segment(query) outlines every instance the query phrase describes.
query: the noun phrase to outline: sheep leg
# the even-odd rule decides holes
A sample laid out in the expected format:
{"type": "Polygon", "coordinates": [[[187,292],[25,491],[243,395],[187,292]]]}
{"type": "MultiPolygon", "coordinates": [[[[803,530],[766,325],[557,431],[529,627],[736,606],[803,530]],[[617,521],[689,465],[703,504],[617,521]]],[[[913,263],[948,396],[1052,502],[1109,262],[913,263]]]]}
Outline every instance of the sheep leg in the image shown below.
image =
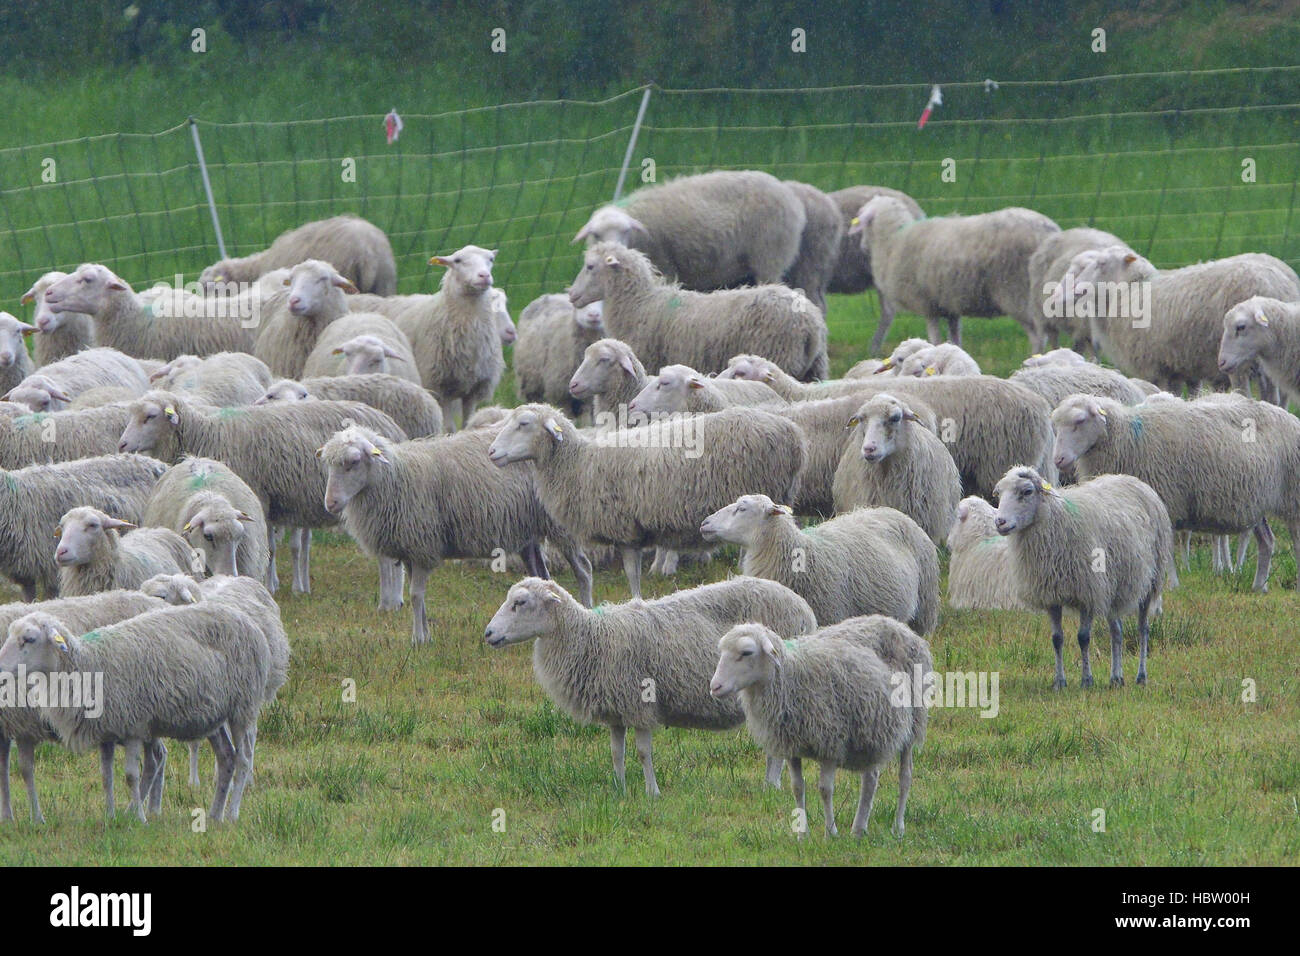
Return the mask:
{"type": "Polygon", "coordinates": [[[1295,520],[1288,523],[1288,531],[1291,537],[1293,552],[1298,558],[1296,562],[1297,566],[1297,588],[1300,589],[1300,520],[1295,520]]]}
{"type": "MultiPolygon", "coordinates": [[[[1266,519],[1259,522],[1252,530],[1258,543],[1257,569],[1253,585],[1255,591],[1263,593],[1267,591],[1267,582],[1270,571],[1275,539],[1266,519]]],[[[1246,540],[1243,535],[1243,542],[1246,540]]]]}
{"type": "Polygon", "coordinates": [[[1150,629],[1149,628],[1149,610],[1152,596],[1150,595],[1138,605],[1139,653],[1139,664],[1136,682],[1140,685],[1145,685],[1147,681],[1147,660],[1150,629]]]}
{"type": "Polygon", "coordinates": [[[833,763],[823,761],[820,766],[818,789],[823,803],[826,833],[828,837],[838,837],[838,831],[835,824],[833,803],[835,776],[837,766],[833,763]]]}
{"type": "Polygon", "coordinates": [[[573,572],[578,585],[579,599],[584,606],[589,608],[593,606],[593,569],[590,561],[580,546],[575,541],[565,545],[563,552],[573,572]]]}
{"type": "Polygon", "coordinates": [[[768,755],[766,758],[766,764],[765,783],[775,789],[781,789],[782,781],[782,773],[783,761],[779,758],[768,755]]]}
{"type": "Polygon", "coordinates": [[[432,569],[416,565],[411,568],[410,594],[413,619],[412,626],[412,644],[420,645],[429,643],[430,637],[425,601],[427,581],[432,569]]]}
{"type": "Polygon", "coordinates": [[[294,593],[310,594],[310,562],[311,528],[300,528],[295,531],[293,542],[294,565],[295,569],[293,589],[294,593]]]}
{"type": "Polygon", "coordinates": [[[441,410],[443,423],[444,433],[450,434],[456,431],[455,420],[455,412],[459,406],[458,400],[453,398],[446,398],[438,397],[438,403],[441,410]]]}
{"type": "Polygon", "coordinates": [[[378,610],[382,611],[399,610],[402,606],[403,575],[401,564],[393,559],[382,557],[379,560],[380,590],[380,600],[378,610]]]}
{"type": "Polygon", "coordinates": [[[164,772],[168,752],[164,742],[160,738],[150,742],[144,752],[145,768],[143,787],[143,793],[149,803],[149,812],[156,815],[160,812],[164,785],[164,772]]]}
{"type": "Polygon", "coordinates": [[[896,837],[903,837],[905,830],[904,818],[907,800],[909,795],[913,774],[913,761],[912,744],[907,744],[900,753],[899,766],[899,795],[893,831],[896,837]]]}
{"type": "Polygon", "coordinates": [[[873,336],[870,348],[871,354],[875,355],[880,354],[883,344],[895,316],[895,309],[877,288],[880,308],[880,316],[877,329],[873,336]]]}
{"type": "Polygon", "coordinates": [[[938,344],[943,341],[939,317],[926,316],[925,318],[927,329],[927,340],[933,344],[938,344]]]}
{"type": "Polygon", "coordinates": [[[0,821],[9,821],[13,819],[10,790],[10,755],[11,743],[9,738],[0,734],[0,821]]]}
{"type": "Polygon", "coordinates": [[[610,729],[610,736],[611,750],[615,780],[620,793],[625,792],[625,760],[626,738],[626,727],[619,725],[612,725],[610,729]]]}
{"type": "Polygon", "coordinates": [[[653,768],[652,755],[652,730],[648,728],[634,728],[634,738],[638,757],[642,765],[646,792],[649,797],[658,797],[660,793],[653,768]]]}
{"type": "Polygon", "coordinates": [[[948,317],[948,341],[952,344],[960,346],[961,342],[961,320],[960,316],[948,317]]]}
{"type": "Polygon", "coordinates": [[[114,788],[114,753],[115,745],[111,743],[102,743],[100,747],[101,773],[102,783],[105,795],[107,816],[111,818],[115,815],[114,788]]]}
{"type": "Polygon", "coordinates": [[[796,833],[799,840],[805,839],[807,834],[805,794],[805,787],[802,769],[802,758],[792,757],[787,762],[790,771],[792,790],[795,798],[797,821],[796,833]]]}
{"type": "MultiPolygon", "coordinates": [[[[1238,546],[1236,556],[1236,566],[1240,567],[1244,564],[1248,553],[1248,549],[1250,538],[1250,532],[1243,532],[1239,535],[1238,546]]],[[[1264,524],[1268,523],[1265,520],[1264,524]]]]}
{"type": "Polygon", "coordinates": [[[1082,673],[1081,686],[1085,688],[1092,687],[1094,682],[1091,671],[1090,658],[1090,634],[1092,618],[1092,613],[1085,611],[1080,611],[1080,622],[1077,640],[1080,649],[1082,673]]]}
{"type": "Polygon", "coordinates": [[[1110,687],[1116,687],[1123,686],[1125,682],[1123,675],[1122,659],[1123,645],[1123,638],[1122,621],[1118,618],[1110,618],[1109,625],[1111,644],[1111,654],[1110,687]]]}
{"type": "Polygon", "coordinates": [[[625,573],[632,598],[641,598],[640,582],[641,574],[641,554],[639,548],[623,548],[622,556],[625,573]]]}
{"type": "Polygon", "coordinates": [[[872,809],[879,778],[879,766],[864,772],[861,777],[861,789],[858,805],[851,829],[851,836],[858,837],[864,836],[872,809]]]}
{"type": "Polygon", "coordinates": [[[190,759],[189,764],[189,785],[196,787],[201,785],[199,770],[199,758],[200,742],[196,741],[191,741],[188,746],[190,759]]]}
{"type": "MultiPolygon", "coordinates": [[[[1182,541],[1183,562],[1185,570],[1190,570],[1192,532],[1188,531],[1184,531],[1180,533],[1182,541]]],[[[1176,575],[1176,571],[1172,572],[1176,575]]]]}
{"type": "Polygon", "coordinates": [[[134,809],[139,820],[143,823],[147,822],[145,806],[141,791],[141,765],[142,743],[139,739],[127,740],[124,746],[125,755],[124,759],[126,780],[130,796],[130,803],[127,811],[134,809]]]}
{"type": "Polygon", "coordinates": [[[236,725],[230,727],[230,735],[233,742],[234,770],[234,778],[226,813],[226,818],[231,821],[238,821],[243,793],[251,777],[253,765],[250,740],[256,734],[255,723],[246,726],[236,725]]]}
{"type": "Polygon", "coordinates": [[[1056,670],[1053,690],[1062,690],[1067,686],[1063,664],[1063,646],[1064,640],[1062,622],[1062,606],[1053,606],[1048,609],[1049,618],[1051,623],[1051,639],[1055,654],[1056,670]]]}
{"type": "Polygon", "coordinates": [[[225,724],[214,733],[207,738],[213,750],[216,760],[216,775],[214,797],[208,814],[210,821],[222,821],[234,773],[235,755],[233,745],[225,724]]]}
{"type": "Polygon", "coordinates": [[[655,555],[651,568],[651,573],[663,576],[672,576],[676,574],[680,560],[678,551],[670,549],[656,548],[655,555]]]}
{"type": "MultiPolygon", "coordinates": [[[[19,765],[31,808],[31,815],[33,823],[44,823],[45,819],[41,811],[36,790],[34,768],[34,754],[37,740],[17,740],[19,765]]],[[[6,755],[4,770],[5,776],[4,792],[6,809],[8,809],[8,797],[9,791],[7,758],[8,744],[6,740],[3,747],[6,755]]],[[[6,819],[12,819],[11,811],[6,819]]]]}
{"type": "Polygon", "coordinates": [[[268,540],[268,563],[265,583],[268,591],[273,595],[277,592],[279,585],[278,576],[276,570],[276,559],[278,542],[281,535],[281,529],[274,526],[268,526],[267,536],[268,540]]]}

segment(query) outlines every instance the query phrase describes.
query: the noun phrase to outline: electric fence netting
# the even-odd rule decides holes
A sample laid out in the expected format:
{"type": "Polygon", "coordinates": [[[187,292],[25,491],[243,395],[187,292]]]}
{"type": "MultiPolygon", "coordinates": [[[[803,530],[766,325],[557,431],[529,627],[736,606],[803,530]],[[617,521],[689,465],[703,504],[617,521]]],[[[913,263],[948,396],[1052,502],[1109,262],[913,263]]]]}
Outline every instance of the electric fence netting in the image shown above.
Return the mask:
{"type": "MultiPolygon", "coordinates": [[[[1300,66],[1099,77],[1072,81],[955,83],[943,86],[943,102],[923,131],[915,123],[930,89],[917,84],[778,90],[678,90],[653,87],[634,150],[627,150],[647,86],[599,101],[540,101],[426,114],[402,112],[405,128],[395,144],[385,142],[383,114],[272,122],[196,123],[228,254],[244,255],[263,248],[281,231],[313,219],[352,211],[388,232],[398,261],[400,292],[431,291],[437,280],[426,259],[470,243],[499,249],[497,278],[517,306],[572,280],[578,261],[570,240],[594,208],[611,199],[628,151],[627,188],[708,169],[755,168],[831,190],[854,184],[886,184],[912,194],[930,215],[979,212],[1013,204],[1036,208],[1064,226],[1093,225],[1115,232],[1162,267],[1251,251],[1269,252],[1300,268],[1300,224],[1294,219],[1300,168],[1300,66]]],[[[137,287],[195,273],[220,256],[189,123],[151,134],[110,134],[39,145],[0,148],[0,301],[14,301],[42,271],[105,261],[137,287]]]]}

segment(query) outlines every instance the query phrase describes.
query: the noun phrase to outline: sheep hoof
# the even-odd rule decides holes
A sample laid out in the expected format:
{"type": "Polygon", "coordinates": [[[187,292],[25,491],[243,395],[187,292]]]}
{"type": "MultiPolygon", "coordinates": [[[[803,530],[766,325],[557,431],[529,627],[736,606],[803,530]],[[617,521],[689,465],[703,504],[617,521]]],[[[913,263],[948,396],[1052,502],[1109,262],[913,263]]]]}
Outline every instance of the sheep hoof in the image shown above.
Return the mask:
{"type": "Polygon", "coordinates": [[[1110,680],[1110,687],[1121,687],[1125,685],[1125,679],[1121,676],[1113,676],[1110,680]]]}
{"type": "Polygon", "coordinates": [[[1052,687],[1053,691],[1061,691],[1067,688],[1067,682],[1064,677],[1059,677],[1054,680],[1052,687]]]}
{"type": "Polygon", "coordinates": [[[899,824],[898,826],[891,828],[891,831],[895,837],[901,839],[905,833],[905,824],[899,824]]]}
{"type": "Polygon", "coordinates": [[[1081,687],[1085,689],[1090,688],[1094,686],[1094,681],[1093,677],[1089,675],[1090,676],[1083,677],[1081,681],[1081,687]]]}
{"type": "Polygon", "coordinates": [[[1147,678],[1145,673],[1138,673],[1136,680],[1136,684],[1144,686],[1147,682],[1147,678]]]}

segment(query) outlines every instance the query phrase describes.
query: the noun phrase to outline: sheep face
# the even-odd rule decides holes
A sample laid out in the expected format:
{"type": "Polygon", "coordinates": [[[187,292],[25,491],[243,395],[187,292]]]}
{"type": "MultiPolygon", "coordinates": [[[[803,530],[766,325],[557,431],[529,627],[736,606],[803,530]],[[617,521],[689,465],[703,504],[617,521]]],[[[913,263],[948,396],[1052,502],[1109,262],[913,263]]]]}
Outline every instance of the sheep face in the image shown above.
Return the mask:
{"type": "Polygon", "coordinates": [[[139,589],[146,595],[160,599],[172,605],[183,605],[197,603],[203,599],[202,591],[192,578],[181,574],[160,574],[146,580],[139,589]]]}
{"type": "Polygon", "coordinates": [[[279,401],[302,401],[310,399],[310,394],[304,386],[297,382],[287,379],[283,379],[272,384],[264,395],[255,401],[255,405],[264,405],[279,401]]]}
{"type": "Polygon", "coordinates": [[[163,391],[152,391],[129,405],[129,418],[118,445],[119,451],[145,453],[156,449],[163,441],[180,423],[180,415],[175,397],[163,391]]]}
{"type": "Polygon", "coordinates": [[[505,420],[488,450],[489,459],[499,467],[521,461],[534,460],[546,454],[548,449],[563,441],[568,430],[568,424],[558,412],[548,406],[540,405],[526,405],[516,408],[505,420]]]}
{"type": "Polygon", "coordinates": [[[690,390],[706,388],[703,376],[684,365],[663,366],[658,376],[648,380],[642,390],[628,405],[628,410],[647,414],[666,413],[683,413],[687,411],[690,390]]]}
{"type": "Polygon", "coordinates": [[[1225,314],[1223,331],[1218,356],[1219,371],[1229,374],[1256,358],[1262,352],[1267,353],[1272,344],[1272,335],[1268,313],[1265,307],[1267,300],[1262,297],[1255,297],[1233,307],[1225,314]]]}
{"type": "MultiPolygon", "coordinates": [[[[1076,303],[1091,299],[1099,283],[1130,283],[1147,279],[1155,271],[1151,263],[1125,246],[1118,245],[1083,253],[1073,259],[1066,276],[1072,276],[1074,298],[1076,303]]],[[[1070,294],[1067,288],[1063,294],[1070,294]]]]}
{"type": "Polygon", "coordinates": [[[931,343],[926,340],[918,338],[911,338],[903,341],[899,344],[876,371],[877,374],[889,373],[894,374],[899,374],[898,370],[905,361],[916,353],[933,347],[931,343]]]}
{"type": "Polygon", "coordinates": [[[366,435],[354,429],[350,429],[338,433],[316,453],[326,463],[327,477],[324,506],[330,514],[340,515],[349,503],[370,484],[371,468],[390,465],[391,461],[380,447],[366,435]]]}
{"type": "Polygon", "coordinates": [[[744,380],[760,382],[769,382],[775,365],[766,359],[756,355],[740,355],[732,358],[725,370],[718,375],[719,378],[744,380]]]}
{"type": "Polygon", "coordinates": [[[540,579],[527,579],[511,587],[504,601],[485,628],[485,641],[490,647],[499,648],[543,637],[553,632],[555,624],[554,610],[563,602],[558,587],[540,579]]]}
{"type": "Polygon", "coordinates": [[[611,390],[614,377],[620,375],[637,376],[630,349],[623,343],[613,340],[605,339],[592,344],[585,349],[583,361],[572,377],[567,390],[574,398],[583,399],[593,394],[602,394],[611,390]]]}
{"type": "Polygon", "coordinates": [[[90,263],[81,266],[73,273],[51,284],[46,290],[44,296],[47,307],[52,313],[73,312],[95,315],[103,310],[112,296],[117,293],[127,293],[131,291],[129,285],[102,264],[90,263]]]}
{"type": "Polygon", "coordinates": [[[70,510],[61,518],[56,533],[58,543],[54,555],[55,563],[62,567],[85,565],[91,562],[97,550],[104,546],[106,541],[116,537],[119,531],[131,530],[135,525],[110,516],[103,512],[89,507],[79,507],[70,510]]]}
{"type": "Polygon", "coordinates": [[[1034,521],[1043,496],[1054,491],[1032,468],[1017,467],[1010,470],[1007,474],[995,487],[994,491],[999,503],[994,523],[997,533],[1003,536],[1028,528],[1034,521]]]}
{"type": "Polygon", "coordinates": [[[639,234],[649,237],[649,231],[642,223],[616,206],[608,205],[597,209],[587,222],[574,237],[573,243],[586,240],[589,245],[602,242],[615,242],[624,246],[631,246],[634,234],[639,234]]]}
{"type": "Polygon", "coordinates": [[[919,421],[918,417],[902,400],[882,392],[868,400],[848,423],[850,427],[863,426],[863,436],[861,451],[864,460],[873,463],[881,462],[906,445],[910,423],[919,421]]]}
{"type": "Polygon", "coordinates": [[[237,550],[246,532],[246,523],[254,520],[251,516],[230,506],[224,506],[215,502],[205,506],[194,513],[183,527],[182,532],[190,543],[203,553],[206,567],[211,574],[238,575],[237,550]]]}
{"type": "Polygon", "coordinates": [[[701,535],[707,540],[719,540],[749,546],[753,544],[766,523],[790,515],[790,510],[776,504],[767,495],[753,494],[740,497],[737,501],[709,515],[700,526],[701,535]]]}
{"type": "Polygon", "coordinates": [[[517,330],[509,314],[507,302],[507,296],[504,290],[493,288],[490,293],[493,312],[497,325],[497,330],[503,344],[513,343],[517,337],[517,330]]]}
{"type": "Polygon", "coordinates": [[[716,698],[726,698],[755,685],[770,681],[780,663],[781,653],[781,639],[764,625],[751,623],[736,626],[721,638],[719,644],[719,662],[710,683],[710,693],[716,698]]]}
{"type": "Polygon", "coordinates": [[[349,340],[333,350],[333,354],[344,356],[344,373],[350,375],[381,373],[386,374],[391,369],[388,360],[402,358],[401,354],[384,343],[379,337],[372,335],[362,335],[349,340]]]}
{"type": "Polygon", "coordinates": [[[569,288],[569,299],[574,308],[583,308],[595,302],[606,298],[607,284],[612,273],[623,267],[620,256],[627,254],[623,246],[610,243],[603,243],[588,249],[584,256],[584,265],[569,288]]]}
{"type": "Polygon", "coordinates": [[[574,316],[575,321],[579,327],[589,332],[603,335],[606,331],[603,318],[603,301],[599,300],[579,309],[575,309],[574,316]]]}
{"type": "Polygon", "coordinates": [[[67,668],[67,658],[70,653],[68,641],[69,630],[51,615],[41,612],[34,612],[12,622],[9,627],[7,640],[0,649],[0,671],[15,672],[22,665],[28,673],[48,673],[61,671],[67,668]]]}
{"type": "Polygon", "coordinates": [[[19,359],[20,353],[25,351],[24,336],[29,335],[36,331],[36,327],[21,321],[9,313],[0,311],[0,368],[12,367],[19,359]]]}
{"type": "Polygon", "coordinates": [[[5,397],[8,401],[24,405],[34,412],[42,413],[60,410],[66,408],[72,399],[54,384],[47,376],[30,376],[19,386],[11,390],[5,397]]]}
{"type": "Polygon", "coordinates": [[[39,278],[23,296],[21,300],[24,304],[35,304],[32,324],[39,332],[52,333],[61,326],[63,321],[60,315],[52,311],[44,296],[45,291],[57,281],[68,275],[60,271],[50,271],[39,278]]]}
{"type": "Polygon", "coordinates": [[[288,308],[290,313],[299,317],[310,317],[319,314],[328,302],[337,296],[336,289],[340,289],[347,294],[355,294],[358,290],[350,280],[343,276],[330,264],[319,260],[307,260],[293,267],[285,283],[289,289],[288,308]]]}
{"type": "Polygon", "coordinates": [[[1053,453],[1056,466],[1062,468],[1073,466],[1078,459],[1100,441],[1107,432],[1107,411],[1105,406],[1095,398],[1087,396],[1072,396],[1061,403],[1052,415],[1052,423],[1056,433],[1053,453]]]}
{"type": "Polygon", "coordinates": [[[909,356],[898,366],[896,374],[902,377],[915,377],[919,378],[939,374],[939,369],[936,363],[937,359],[936,352],[932,349],[921,349],[909,356]]]}
{"type": "Polygon", "coordinates": [[[492,270],[497,252],[468,244],[449,256],[433,256],[428,263],[443,266],[450,269],[446,281],[453,281],[463,288],[481,294],[492,288],[493,282],[492,270]]]}

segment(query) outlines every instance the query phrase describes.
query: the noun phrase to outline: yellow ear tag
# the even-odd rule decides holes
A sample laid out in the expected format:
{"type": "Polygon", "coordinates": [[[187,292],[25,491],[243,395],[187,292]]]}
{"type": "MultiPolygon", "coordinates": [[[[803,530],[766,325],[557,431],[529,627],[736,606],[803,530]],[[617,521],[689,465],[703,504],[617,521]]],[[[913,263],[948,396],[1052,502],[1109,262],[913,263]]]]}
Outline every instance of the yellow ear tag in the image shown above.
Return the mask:
{"type": "Polygon", "coordinates": [[[187,533],[192,530],[192,524],[188,522],[183,526],[183,532],[187,533]]]}
{"type": "Polygon", "coordinates": [[[1262,311],[1257,313],[1255,317],[1258,324],[1263,327],[1268,327],[1269,321],[1266,315],[1262,311]]]}
{"type": "Polygon", "coordinates": [[[382,455],[382,451],[377,447],[373,447],[371,453],[371,455],[375,457],[382,455]]]}
{"type": "Polygon", "coordinates": [[[881,366],[881,370],[888,370],[893,367],[893,363],[892,359],[886,358],[883,362],[881,366]]]}
{"type": "Polygon", "coordinates": [[[930,376],[936,375],[938,370],[933,366],[928,366],[925,370],[925,375],[930,376]]]}
{"type": "Polygon", "coordinates": [[[173,416],[176,414],[175,410],[172,406],[168,406],[164,408],[164,413],[169,416],[173,416]]]}
{"type": "Polygon", "coordinates": [[[1044,480],[1042,481],[1040,486],[1043,491],[1052,491],[1052,485],[1044,480]]]}
{"type": "Polygon", "coordinates": [[[61,649],[65,651],[68,650],[67,642],[63,636],[59,633],[56,632],[52,634],[52,641],[61,649]]]}
{"type": "Polygon", "coordinates": [[[860,218],[855,216],[850,220],[850,225],[855,226],[860,224],[860,218]]]}
{"type": "Polygon", "coordinates": [[[1106,409],[1098,406],[1098,413],[1103,419],[1107,417],[1108,413],[1106,409]]]}

